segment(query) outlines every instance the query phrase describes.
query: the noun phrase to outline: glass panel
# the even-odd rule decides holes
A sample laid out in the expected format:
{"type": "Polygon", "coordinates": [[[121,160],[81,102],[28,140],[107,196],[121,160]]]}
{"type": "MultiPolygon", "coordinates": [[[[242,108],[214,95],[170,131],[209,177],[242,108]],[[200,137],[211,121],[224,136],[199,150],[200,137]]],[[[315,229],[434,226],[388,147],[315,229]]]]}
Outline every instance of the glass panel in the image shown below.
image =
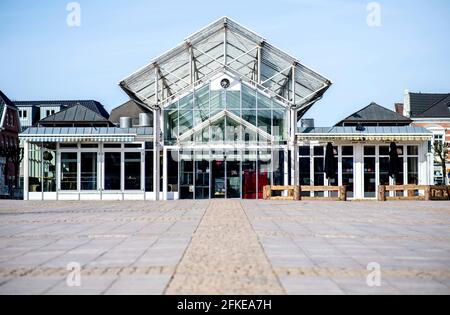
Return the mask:
{"type": "Polygon", "coordinates": [[[222,160],[213,160],[212,163],[212,189],[213,187],[212,196],[214,198],[225,198],[225,191],[226,193],[225,184],[225,162],[222,160]]]}
{"type": "Polygon", "coordinates": [[[375,161],[375,157],[365,157],[364,160],[364,197],[368,198],[372,198],[376,197],[376,176],[375,161]]]}
{"type": "Polygon", "coordinates": [[[56,192],[56,144],[48,144],[44,146],[43,159],[43,192],[56,192]]]}
{"type": "Polygon", "coordinates": [[[81,144],[81,148],[98,148],[99,145],[97,144],[81,144]]]}
{"type": "Polygon", "coordinates": [[[194,101],[193,102],[193,97],[192,93],[182,98],[179,102],[179,109],[182,110],[191,110],[193,109],[193,105],[194,101]]]}
{"type": "Polygon", "coordinates": [[[244,142],[246,143],[253,142],[257,141],[257,133],[253,131],[248,128],[245,128],[243,131],[244,142]]]}
{"type": "Polygon", "coordinates": [[[152,151],[146,151],[145,156],[145,191],[148,192],[153,192],[154,190],[154,184],[153,180],[154,176],[154,171],[153,173],[154,167],[153,163],[154,159],[154,152],[152,151]]]}
{"type": "Polygon", "coordinates": [[[365,146],[364,149],[364,155],[367,156],[372,155],[376,155],[375,150],[376,152],[376,147],[374,146],[365,146]]]}
{"type": "Polygon", "coordinates": [[[349,198],[353,198],[354,194],[354,184],[353,161],[354,163],[353,157],[343,157],[342,160],[342,179],[343,185],[347,186],[347,195],[349,198]]]}
{"type": "Polygon", "coordinates": [[[178,192],[178,162],[179,160],[178,151],[170,150],[171,151],[167,151],[167,160],[168,184],[167,191],[170,192],[178,192]]]}
{"type": "Polygon", "coordinates": [[[125,172],[125,190],[141,190],[141,153],[126,152],[125,155],[125,166],[124,164],[125,172]]]}
{"type": "Polygon", "coordinates": [[[210,137],[209,134],[210,129],[209,126],[207,127],[202,129],[202,130],[195,132],[194,139],[195,142],[200,143],[204,143],[209,142],[210,137]]]}
{"type": "Polygon", "coordinates": [[[211,141],[218,142],[223,142],[225,139],[225,119],[222,119],[218,121],[211,125],[211,141]]]}
{"type": "Polygon", "coordinates": [[[285,111],[283,110],[273,110],[272,134],[275,138],[275,140],[286,140],[285,133],[285,111]]]}
{"type": "Polygon", "coordinates": [[[353,156],[353,146],[343,146],[342,149],[342,155],[345,156],[353,156]]]}
{"type": "Polygon", "coordinates": [[[379,154],[383,156],[389,156],[390,148],[389,146],[380,146],[379,150],[379,154]]]}
{"type": "Polygon", "coordinates": [[[390,181],[389,170],[389,157],[380,157],[379,160],[379,184],[382,185],[389,185],[390,181]]]}
{"type": "Polygon", "coordinates": [[[310,154],[310,147],[308,146],[303,146],[299,148],[299,155],[302,156],[308,156],[309,158],[310,154]]]}
{"type": "Polygon", "coordinates": [[[89,152],[81,152],[81,190],[88,191],[97,190],[97,153],[89,152]]]}
{"type": "Polygon", "coordinates": [[[165,111],[164,112],[165,116],[164,121],[165,119],[165,140],[170,142],[171,140],[175,140],[178,135],[178,110],[167,110],[165,111]]]}
{"type": "Polygon", "coordinates": [[[78,189],[77,186],[77,153],[61,153],[61,190],[66,191],[75,191],[78,189]]]}
{"type": "Polygon", "coordinates": [[[310,186],[311,184],[311,176],[310,174],[311,166],[310,161],[312,160],[308,157],[301,157],[299,163],[299,169],[300,185],[310,186]]]}
{"type": "Polygon", "coordinates": [[[245,109],[256,109],[256,95],[255,91],[251,89],[244,85],[242,85],[242,108],[245,109]]]}
{"type": "Polygon", "coordinates": [[[256,199],[256,152],[252,151],[247,151],[244,156],[244,160],[242,163],[242,191],[243,199],[256,199]]]}
{"type": "Polygon", "coordinates": [[[209,119],[209,85],[208,85],[196,91],[195,90],[194,119],[194,125],[198,125],[200,123],[209,119]]]}
{"type": "Polygon", "coordinates": [[[418,157],[408,157],[408,161],[407,159],[408,165],[408,184],[412,184],[417,185],[418,183],[418,157]]]}
{"type": "Polygon", "coordinates": [[[256,114],[256,110],[242,110],[242,119],[246,121],[255,126],[256,126],[257,118],[256,114]]]}
{"type": "Polygon", "coordinates": [[[233,119],[227,118],[226,120],[227,124],[226,131],[226,138],[225,136],[226,141],[233,142],[240,141],[241,137],[242,131],[241,125],[234,121],[233,119]]]}
{"type": "Polygon", "coordinates": [[[267,133],[271,134],[271,111],[269,110],[258,110],[258,128],[263,131],[267,133]]]}
{"type": "Polygon", "coordinates": [[[29,153],[29,192],[41,192],[42,184],[42,161],[41,150],[40,146],[34,144],[30,144],[29,153]]]}
{"type": "Polygon", "coordinates": [[[193,153],[190,151],[183,151],[181,155],[180,170],[180,199],[193,199],[193,193],[194,195],[193,186],[194,182],[193,173],[193,153]]]}
{"type": "Polygon", "coordinates": [[[324,147],[320,146],[315,146],[314,149],[314,156],[324,156],[324,147]]]}
{"type": "Polygon", "coordinates": [[[418,156],[418,146],[409,146],[408,145],[407,150],[408,155],[418,156]]]}
{"type": "Polygon", "coordinates": [[[60,148],[78,148],[78,145],[75,143],[61,143],[60,146],[60,148]]]}
{"type": "Polygon", "coordinates": [[[227,103],[227,109],[235,109],[239,110],[241,108],[240,105],[240,91],[227,91],[226,97],[227,103]]]}
{"type": "Polygon", "coordinates": [[[241,178],[240,173],[240,162],[238,161],[227,161],[227,194],[227,198],[240,198],[240,194],[241,190],[240,185],[241,178]]]}
{"type": "MultiPolygon", "coordinates": [[[[271,185],[271,179],[270,181],[271,173],[271,162],[267,157],[267,152],[260,152],[260,159],[259,158],[258,167],[258,199],[262,199],[263,197],[263,187],[269,185],[271,185]],[[261,156],[262,155],[264,155],[264,157],[261,156]]],[[[270,157],[270,152],[269,155],[270,157]]]]}
{"type": "Polygon", "coordinates": [[[274,156],[275,160],[273,162],[273,167],[274,185],[284,185],[285,165],[284,166],[285,160],[285,154],[284,150],[274,150],[274,156]]]}
{"type": "Polygon", "coordinates": [[[121,153],[117,152],[112,153],[108,151],[105,155],[105,190],[121,190],[121,153]]]}
{"type": "Polygon", "coordinates": [[[180,114],[179,121],[179,131],[180,135],[192,129],[193,127],[193,112],[191,111],[180,111],[179,114],[180,114]]]}
{"type": "Polygon", "coordinates": [[[399,157],[399,165],[400,169],[398,178],[396,178],[395,183],[397,185],[403,185],[404,183],[404,159],[403,157],[399,157]]]}
{"type": "Polygon", "coordinates": [[[210,164],[208,160],[202,160],[198,161],[196,157],[195,168],[196,171],[195,176],[195,199],[209,199],[210,177],[210,164]]]}
{"type": "MultiPolygon", "coordinates": [[[[323,157],[317,158],[319,157],[315,157],[314,160],[314,186],[322,186],[325,184],[324,177],[325,179],[324,168],[324,159],[323,157]]],[[[314,195],[318,197],[322,197],[324,196],[324,192],[315,192],[314,195]]],[[[319,148],[318,146],[314,149],[319,148]]],[[[319,147],[322,148],[323,151],[323,147],[319,147]]]]}
{"type": "Polygon", "coordinates": [[[258,109],[258,110],[263,109],[270,109],[272,104],[271,99],[265,96],[260,93],[257,93],[258,101],[257,105],[258,109]]]}
{"type": "Polygon", "coordinates": [[[225,109],[225,100],[226,96],[225,91],[211,91],[211,99],[210,104],[211,108],[210,117],[211,117],[225,109]]]}
{"type": "Polygon", "coordinates": [[[119,148],[119,149],[121,148],[121,144],[104,144],[104,148],[119,148]]]}

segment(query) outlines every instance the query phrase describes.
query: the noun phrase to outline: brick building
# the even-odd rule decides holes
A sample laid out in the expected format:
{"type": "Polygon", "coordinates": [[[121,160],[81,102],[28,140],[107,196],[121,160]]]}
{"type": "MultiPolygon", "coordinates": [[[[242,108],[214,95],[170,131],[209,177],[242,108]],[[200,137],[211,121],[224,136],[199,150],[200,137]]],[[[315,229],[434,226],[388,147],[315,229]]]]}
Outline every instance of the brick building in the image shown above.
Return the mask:
{"type": "MultiPolygon", "coordinates": [[[[433,93],[416,93],[405,91],[404,100],[403,104],[400,103],[395,105],[396,111],[411,119],[414,125],[424,127],[432,132],[434,136],[434,141],[441,141],[444,143],[450,143],[450,93],[443,94],[433,93]]],[[[447,165],[446,174],[442,174],[442,168],[439,159],[435,160],[434,179],[437,184],[444,183],[444,179],[446,176],[448,184],[450,173],[450,158],[447,158],[447,165]]]]}
{"type": "Polygon", "coordinates": [[[12,197],[14,188],[18,187],[19,172],[20,164],[20,153],[18,133],[20,129],[20,125],[17,108],[4,93],[0,90],[0,198],[5,198],[12,197]]]}

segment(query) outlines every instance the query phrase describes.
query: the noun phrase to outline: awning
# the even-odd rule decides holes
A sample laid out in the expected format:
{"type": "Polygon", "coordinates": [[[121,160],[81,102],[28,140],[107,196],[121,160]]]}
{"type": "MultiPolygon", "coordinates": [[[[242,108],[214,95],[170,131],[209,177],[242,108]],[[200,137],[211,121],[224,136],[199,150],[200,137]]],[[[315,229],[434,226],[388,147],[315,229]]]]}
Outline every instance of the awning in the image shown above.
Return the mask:
{"type": "Polygon", "coordinates": [[[62,143],[67,142],[130,142],[142,139],[143,140],[149,140],[153,138],[153,129],[149,127],[129,128],[101,127],[102,128],[90,127],[34,127],[29,128],[19,135],[20,139],[31,142],[58,142],[62,143]]]}
{"type": "Polygon", "coordinates": [[[83,135],[60,136],[36,135],[31,136],[21,136],[20,138],[27,141],[32,142],[42,143],[48,142],[57,143],[55,142],[62,143],[85,142],[131,142],[135,140],[135,136],[125,135],[121,136],[117,135],[97,135],[93,136],[83,135]]]}

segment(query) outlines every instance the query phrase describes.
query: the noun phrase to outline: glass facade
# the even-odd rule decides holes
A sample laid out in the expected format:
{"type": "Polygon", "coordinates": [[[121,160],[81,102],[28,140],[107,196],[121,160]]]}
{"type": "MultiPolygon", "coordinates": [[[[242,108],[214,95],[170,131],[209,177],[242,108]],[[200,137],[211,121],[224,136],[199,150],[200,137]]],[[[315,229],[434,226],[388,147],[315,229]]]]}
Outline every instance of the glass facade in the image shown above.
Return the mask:
{"type": "Polygon", "coordinates": [[[225,111],[230,113],[237,119],[223,119],[212,124],[195,133],[193,137],[186,140],[202,143],[210,141],[222,141],[230,142],[244,139],[248,141],[267,141],[266,137],[258,140],[258,135],[254,131],[246,130],[235,120],[241,119],[268,134],[273,136],[275,141],[287,141],[287,128],[286,124],[288,109],[277,101],[272,99],[260,92],[243,84],[240,91],[225,90],[217,91],[210,90],[210,85],[208,84],[187,95],[164,108],[164,132],[166,145],[176,144],[178,138],[202,123],[225,111]]]}

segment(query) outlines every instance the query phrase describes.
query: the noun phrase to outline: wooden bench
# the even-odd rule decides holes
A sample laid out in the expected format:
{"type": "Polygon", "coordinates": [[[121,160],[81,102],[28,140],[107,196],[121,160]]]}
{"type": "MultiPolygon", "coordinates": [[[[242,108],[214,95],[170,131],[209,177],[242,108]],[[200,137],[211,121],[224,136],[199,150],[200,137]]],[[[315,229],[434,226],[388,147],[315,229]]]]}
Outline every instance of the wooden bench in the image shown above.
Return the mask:
{"type": "Polygon", "coordinates": [[[397,200],[430,200],[431,193],[431,186],[423,185],[380,185],[378,192],[378,201],[397,200]],[[392,191],[396,193],[401,191],[403,195],[406,190],[408,196],[386,196],[386,192],[390,192],[392,191]],[[419,195],[418,192],[420,191],[424,191],[424,195],[419,195]]]}
{"type": "Polygon", "coordinates": [[[303,200],[321,200],[342,201],[347,201],[347,187],[345,186],[301,186],[301,192],[336,192],[338,193],[338,197],[319,197],[301,196],[302,201],[303,200]]]}
{"type": "Polygon", "coordinates": [[[265,186],[263,190],[263,199],[266,200],[324,200],[347,201],[347,190],[346,186],[265,186]],[[338,192],[338,197],[313,197],[301,196],[301,192],[332,192],[334,191],[338,192]],[[282,196],[272,196],[273,191],[288,191],[288,197],[282,196]]]}
{"type": "Polygon", "coordinates": [[[263,199],[266,200],[300,200],[300,186],[264,186],[263,191],[263,199]],[[285,191],[289,192],[287,197],[279,196],[272,196],[272,191],[285,191]]]}

